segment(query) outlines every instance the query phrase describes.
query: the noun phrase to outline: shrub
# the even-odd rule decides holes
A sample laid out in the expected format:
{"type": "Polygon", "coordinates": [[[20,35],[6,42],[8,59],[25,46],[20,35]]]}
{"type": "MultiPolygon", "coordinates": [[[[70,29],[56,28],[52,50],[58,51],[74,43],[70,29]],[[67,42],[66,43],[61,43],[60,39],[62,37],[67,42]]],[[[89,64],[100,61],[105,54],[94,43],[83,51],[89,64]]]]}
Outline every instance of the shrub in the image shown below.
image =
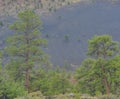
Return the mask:
{"type": "Polygon", "coordinates": [[[27,91],[23,88],[25,87],[20,84],[16,82],[10,81],[7,82],[7,81],[3,83],[2,82],[0,88],[1,92],[0,95],[0,99],[4,97],[8,98],[9,99],[14,99],[14,98],[19,96],[23,96],[27,95],[27,91]]]}
{"type": "Polygon", "coordinates": [[[3,26],[3,22],[1,20],[0,22],[0,26],[3,26]]]}

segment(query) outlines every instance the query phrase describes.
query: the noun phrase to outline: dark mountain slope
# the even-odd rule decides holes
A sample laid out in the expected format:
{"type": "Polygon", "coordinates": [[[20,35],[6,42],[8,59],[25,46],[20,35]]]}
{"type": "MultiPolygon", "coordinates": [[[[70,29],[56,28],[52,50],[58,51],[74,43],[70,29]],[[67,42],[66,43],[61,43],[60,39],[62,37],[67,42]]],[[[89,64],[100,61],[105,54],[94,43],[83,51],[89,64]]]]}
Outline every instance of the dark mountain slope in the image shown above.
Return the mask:
{"type": "MultiPolygon", "coordinates": [[[[73,66],[72,64],[76,64],[76,65],[80,64],[82,60],[86,57],[87,47],[87,42],[92,36],[97,35],[108,34],[112,36],[114,40],[120,41],[119,37],[120,35],[120,6],[119,4],[103,3],[99,3],[101,2],[97,3],[91,4],[93,3],[88,4],[84,4],[80,3],[69,6],[64,7],[60,9],[55,12],[45,16],[41,16],[42,22],[43,20],[43,25],[44,29],[42,30],[44,37],[46,37],[48,40],[48,46],[45,50],[51,57],[51,61],[52,61],[54,65],[60,65],[60,66],[68,63],[72,65],[73,66]]],[[[3,37],[11,32],[7,29],[4,30],[5,35],[3,37]]],[[[2,33],[3,35],[3,32],[0,31],[0,35],[2,33]]],[[[0,30],[3,30],[1,27],[0,30]]],[[[8,18],[7,18],[8,20],[10,19],[8,18]]]]}

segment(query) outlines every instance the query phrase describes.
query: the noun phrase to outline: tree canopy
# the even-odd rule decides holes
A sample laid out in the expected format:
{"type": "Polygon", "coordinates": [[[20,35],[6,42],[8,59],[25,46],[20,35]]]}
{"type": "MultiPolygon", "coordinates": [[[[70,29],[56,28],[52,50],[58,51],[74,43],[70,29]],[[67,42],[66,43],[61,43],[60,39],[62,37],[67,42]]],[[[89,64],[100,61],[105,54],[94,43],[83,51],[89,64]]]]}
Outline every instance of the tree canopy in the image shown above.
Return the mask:
{"type": "Polygon", "coordinates": [[[46,39],[43,39],[39,30],[40,27],[42,23],[39,17],[33,11],[29,10],[25,10],[25,11],[19,13],[18,16],[19,19],[10,26],[10,29],[14,30],[16,33],[11,36],[7,39],[7,45],[5,49],[7,54],[8,55],[10,60],[10,64],[7,65],[8,70],[9,69],[11,68],[14,73],[13,73],[15,76],[15,80],[17,80],[22,77],[25,81],[26,90],[27,88],[29,91],[29,85],[30,75],[31,69],[35,67],[35,66],[38,67],[44,63],[45,63],[47,59],[47,55],[44,53],[42,49],[47,43],[46,39]],[[12,69],[11,67],[12,65],[12,69]],[[23,78],[22,76],[23,74],[23,78]]]}

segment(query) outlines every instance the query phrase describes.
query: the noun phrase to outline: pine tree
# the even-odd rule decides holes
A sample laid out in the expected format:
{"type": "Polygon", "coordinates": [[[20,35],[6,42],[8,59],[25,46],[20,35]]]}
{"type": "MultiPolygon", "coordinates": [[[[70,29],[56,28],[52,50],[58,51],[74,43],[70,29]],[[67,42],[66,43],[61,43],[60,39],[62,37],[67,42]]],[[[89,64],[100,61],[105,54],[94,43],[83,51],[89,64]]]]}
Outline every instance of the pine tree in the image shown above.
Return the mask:
{"type": "Polygon", "coordinates": [[[104,35],[100,36],[96,36],[94,37],[90,40],[89,41],[88,54],[91,56],[97,57],[98,59],[98,65],[100,65],[101,71],[102,75],[103,74],[102,78],[103,76],[103,81],[106,91],[107,94],[110,94],[111,89],[110,88],[110,84],[108,80],[108,78],[106,74],[107,74],[104,60],[112,58],[117,54],[119,48],[118,46],[118,42],[112,40],[112,37],[108,35],[104,35]],[[101,58],[103,59],[100,59],[101,58]]]}
{"type": "Polygon", "coordinates": [[[16,32],[16,33],[9,37],[8,37],[7,41],[7,45],[5,49],[8,55],[10,60],[9,59],[10,63],[7,67],[10,69],[12,65],[12,68],[15,68],[15,70],[11,69],[14,71],[14,75],[16,71],[16,76],[15,80],[20,78],[23,73],[25,74],[24,81],[25,79],[25,86],[28,91],[29,91],[30,79],[30,73],[31,69],[35,67],[36,65],[40,65],[42,63],[46,62],[47,58],[45,53],[43,51],[42,47],[46,45],[47,43],[47,41],[41,37],[41,32],[40,34],[39,27],[40,27],[42,23],[38,16],[32,11],[31,10],[28,10],[21,12],[18,14],[18,18],[20,18],[10,26],[10,30],[11,29],[16,32]]]}

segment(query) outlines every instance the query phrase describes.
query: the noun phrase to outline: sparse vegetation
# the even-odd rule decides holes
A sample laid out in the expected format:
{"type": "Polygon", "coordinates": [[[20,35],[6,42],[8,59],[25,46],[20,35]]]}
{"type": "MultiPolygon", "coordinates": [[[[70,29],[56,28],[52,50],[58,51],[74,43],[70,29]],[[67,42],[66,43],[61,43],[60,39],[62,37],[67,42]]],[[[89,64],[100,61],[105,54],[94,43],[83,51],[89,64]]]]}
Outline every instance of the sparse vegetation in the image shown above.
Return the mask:
{"type": "Polygon", "coordinates": [[[2,27],[3,26],[3,22],[1,20],[0,22],[0,26],[2,27]]]}
{"type": "MultiPolygon", "coordinates": [[[[64,66],[62,67],[58,66],[58,68],[53,66],[49,59],[47,54],[43,51],[45,46],[47,45],[47,38],[51,39],[49,34],[47,32],[43,37],[38,27],[42,27],[42,23],[35,11],[40,8],[40,2],[42,8],[46,9],[42,1],[35,0],[31,1],[35,6],[34,10],[25,10],[19,13],[18,14],[18,19],[14,20],[16,21],[10,25],[10,29],[12,30],[9,35],[3,48],[0,49],[0,99],[120,99],[120,57],[119,53],[120,49],[119,46],[119,42],[113,40],[112,36],[108,35],[97,35],[88,40],[88,49],[86,55],[86,57],[76,69],[75,71],[69,70],[70,66],[73,67],[77,66],[73,64],[70,65],[67,60],[64,59],[64,66]],[[15,31],[15,33],[11,33],[11,32],[15,31]],[[42,38],[45,37],[46,39],[42,38]]],[[[61,36],[63,40],[67,42],[72,40],[72,35],[67,34],[62,35],[55,35],[57,38],[61,36]]],[[[44,1],[44,2],[49,2],[47,8],[50,12],[56,10],[51,4],[58,1],[54,0],[51,0],[49,1],[44,1]]],[[[12,0],[4,1],[5,5],[10,5],[12,2],[14,6],[18,1],[12,0]]],[[[61,0],[58,7],[64,5],[64,2],[68,2],[65,4],[71,4],[71,1],[61,0]]],[[[19,2],[20,5],[24,4],[28,6],[30,2],[25,1],[24,3],[19,2]]],[[[80,42],[80,41],[84,42],[81,36],[76,41],[80,42]]],[[[0,21],[0,27],[2,27],[4,22],[0,21]]],[[[19,6],[15,6],[18,13],[19,6]]],[[[86,34],[82,34],[83,37],[86,37],[86,34]]],[[[61,20],[61,15],[57,17],[61,20]]],[[[72,55],[73,52],[69,53],[72,55]]],[[[81,43],[76,43],[79,44],[81,43]]],[[[63,53],[64,55],[64,50],[63,53]]],[[[77,53],[80,54],[82,53],[77,53]]]]}
{"type": "Polygon", "coordinates": [[[70,37],[67,33],[64,37],[65,42],[68,42],[70,39],[70,37]]]}
{"type": "Polygon", "coordinates": [[[4,15],[15,15],[21,11],[25,10],[26,9],[33,9],[39,14],[46,12],[44,13],[48,12],[47,13],[52,11],[56,11],[56,9],[60,8],[62,6],[73,3],[81,1],[82,0],[35,0],[31,1],[27,0],[15,0],[17,1],[11,0],[12,1],[8,0],[7,1],[5,0],[1,0],[0,3],[1,4],[0,8],[3,8],[3,10],[0,10],[0,13],[4,15]],[[40,9],[40,13],[39,11],[40,9]],[[44,12],[41,12],[42,11],[44,12]]]}
{"type": "Polygon", "coordinates": [[[46,34],[45,37],[49,38],[49,34],[46,34]]]}

